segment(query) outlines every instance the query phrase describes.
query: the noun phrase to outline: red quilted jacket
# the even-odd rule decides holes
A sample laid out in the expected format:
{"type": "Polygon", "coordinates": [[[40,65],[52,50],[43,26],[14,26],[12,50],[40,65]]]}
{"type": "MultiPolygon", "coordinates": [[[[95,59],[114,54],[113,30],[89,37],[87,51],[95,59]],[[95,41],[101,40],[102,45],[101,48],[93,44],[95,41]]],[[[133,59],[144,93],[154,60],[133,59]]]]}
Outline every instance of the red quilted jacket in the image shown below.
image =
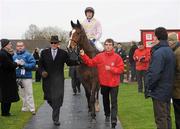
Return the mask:
{"type": "Polygon", "coordinates": [[[117,54],[113,51],[109,52],[109,53],[105,51],[105,52],[100,53],[93,58],[91,60],[86,54],[82,56],[81,57],[85,64],[86,64],[91,67],[97,67],[98,71],[98,76],[100,84],[100,85],[104,86],[113,87],[119,86],[120,82],[120,73],[123,73],[124,69],[124,66],[122,58],[117,54]],[[110,70],[106,70],[105,67],[106,65],[110,66],[110,70]]]}

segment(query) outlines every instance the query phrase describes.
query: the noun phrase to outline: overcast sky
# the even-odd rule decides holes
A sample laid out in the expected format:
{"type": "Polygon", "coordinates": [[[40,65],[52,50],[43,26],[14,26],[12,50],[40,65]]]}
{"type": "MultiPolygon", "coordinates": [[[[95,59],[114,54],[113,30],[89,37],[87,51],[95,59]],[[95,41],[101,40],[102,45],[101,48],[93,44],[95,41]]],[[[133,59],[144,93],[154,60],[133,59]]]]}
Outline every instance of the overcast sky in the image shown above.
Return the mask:
{"type": "Polygon", "coordinates": [[[76,21],[78,19],[81,21],[85,19],[84,10],[88,5],[94,7],[95,11],[95,18],[101,22],[103,32],[102,36],[101,41],[103,41],[107,38],[112,38],[116,41],[128,41],[133,40],[140,41],[140,29],[153,29],[159,26],[163,26],[169,29],[180,29],[180,0],[0,0],[0,38],[21,39],[23,34],[28,28],[29,24],[34,24],[41,28],[49,26],[56,26],[64,30],[71,31],[70,20],[76,21]]]}

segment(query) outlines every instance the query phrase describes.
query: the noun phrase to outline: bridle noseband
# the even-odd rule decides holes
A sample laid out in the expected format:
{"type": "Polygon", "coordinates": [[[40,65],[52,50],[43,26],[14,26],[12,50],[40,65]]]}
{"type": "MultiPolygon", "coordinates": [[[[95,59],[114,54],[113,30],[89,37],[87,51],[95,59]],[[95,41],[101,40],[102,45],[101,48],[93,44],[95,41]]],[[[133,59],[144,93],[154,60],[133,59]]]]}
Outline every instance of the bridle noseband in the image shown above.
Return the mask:
{"type": "MultiPolygon", "coordinates": [[[[70,41],[76,43],[76,46],[78,46],[73,49],[71,48],[70,50],[67,46],[67,50],[69,53],[74,52],[77,56],[81,56],[79,55],[80,51],[80,47],[78,41],[74,40],[75,39],[70,38],[68,42],[70,41]],[[76,50],[77,50],[77,51],[76,52],[76,50]]],[[[82,31],[79,31],[81,32],[77,32],[79,33],[79,37],[81,37],[82,33],[82,31]]]]}

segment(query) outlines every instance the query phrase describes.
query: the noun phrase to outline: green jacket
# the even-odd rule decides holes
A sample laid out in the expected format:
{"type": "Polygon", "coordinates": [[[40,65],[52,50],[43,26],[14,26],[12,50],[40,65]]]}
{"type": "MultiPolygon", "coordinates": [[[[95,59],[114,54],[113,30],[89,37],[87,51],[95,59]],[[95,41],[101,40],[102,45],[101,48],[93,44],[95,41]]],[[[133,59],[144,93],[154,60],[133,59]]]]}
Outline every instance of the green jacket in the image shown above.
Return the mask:
{"type": "Polygon", "coordinates": [[[176,67],[175,76],[175,80],[173,90],[173,98],[176,99],[180,99],[180,43],[178,44],[176,45],[178,45],[174,51],[176,59],[176,67]]]}

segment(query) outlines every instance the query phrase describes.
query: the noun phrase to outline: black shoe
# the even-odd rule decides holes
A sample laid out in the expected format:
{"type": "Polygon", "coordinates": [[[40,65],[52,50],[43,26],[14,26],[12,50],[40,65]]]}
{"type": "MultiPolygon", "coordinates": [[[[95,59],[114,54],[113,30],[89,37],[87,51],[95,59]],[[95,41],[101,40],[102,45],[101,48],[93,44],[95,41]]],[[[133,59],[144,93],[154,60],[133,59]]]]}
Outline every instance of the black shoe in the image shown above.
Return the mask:
{"type": "Polygon", "coordinates": [[[116,123],[112,123],[112,129],[115,129],[116,125],[116,123]]]}
{"type": "Polygon", "coordinates": [[[106,122],[110,122],[110,116],[106,116],[105,121],[106,122]]]}
{"type": "Polygon", "coordinates": [[[77,93],[73,93],[74,97],[77,93]]]}
{"type": "Polygon", "coordinates": [[[58,121],[54,121],[54,125],[56,126],[60,126],[60,122],[58,121]]]}
{"type": "Polygon", "coordinates": [[[7,116],[11,116],[11,113],[2,113],[2,116],[9,117],[7,116]]]}
{"type": "Polygon", "coordinates": [[[31,111],[32,115],[36,115],[36,112],[35,111],[31,111]]]}

